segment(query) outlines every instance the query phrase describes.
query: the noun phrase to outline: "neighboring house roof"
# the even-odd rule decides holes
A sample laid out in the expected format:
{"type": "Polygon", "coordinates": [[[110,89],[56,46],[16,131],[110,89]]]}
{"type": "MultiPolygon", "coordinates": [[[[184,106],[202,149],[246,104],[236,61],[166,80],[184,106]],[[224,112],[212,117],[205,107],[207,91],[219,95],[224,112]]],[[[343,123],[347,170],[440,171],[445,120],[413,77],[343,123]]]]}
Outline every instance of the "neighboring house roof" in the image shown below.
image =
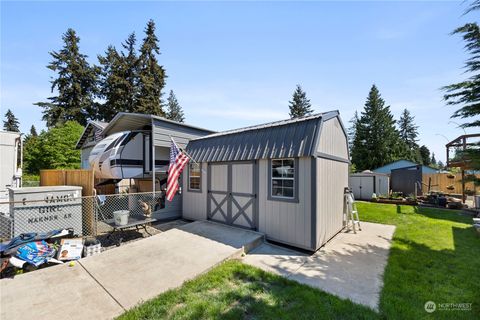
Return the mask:
{"type": "MultiPolygon", "coordinates": [[[[418,165],[420,165],[412,161],[404,159],[399,159],[401,160],[398,160],[378,168],[372,170],[373,172],[390,174],[392,170],[397,169],[409,167],[418,165]]],[[[439,171],[436,169],[428,166],[422,165],[422,172],[425,173],[436,173],[439,171]]]]}
{"type": "Polygon", "coordinates": [[[97,130],[101,133],[103,131],[106,126],[107,128],[108,123],[94,120],[89,120],[83,132],[76,145],[76,149],[80,149],[83,147],[86,140],[89,135],[92,131],[93,130],[97,130]]]}
{"type": "MultiPolygon", "coordinates": [[[[230,161],[250,160],[266,158],[277,158],[311,156],[316,155],[316,145],[323,121],[331,119],[339,116],[339,111],[330,111],[300,118],[279,121],[222,132],[209,135],[191,140],[187,146],[187,151],[194,160],[201,162],[230,161]]],[[[343,133],[346,135],[345,129],[342,124],[343,133]]]]}

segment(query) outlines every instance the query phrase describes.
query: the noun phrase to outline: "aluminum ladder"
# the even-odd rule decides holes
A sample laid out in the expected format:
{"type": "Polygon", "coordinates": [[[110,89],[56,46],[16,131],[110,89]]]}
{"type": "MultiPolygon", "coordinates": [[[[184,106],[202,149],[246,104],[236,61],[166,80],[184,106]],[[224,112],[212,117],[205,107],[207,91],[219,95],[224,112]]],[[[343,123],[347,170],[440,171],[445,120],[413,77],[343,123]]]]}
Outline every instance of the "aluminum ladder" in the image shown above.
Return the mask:
{"type": "Polygon", "coordinates": [[[351,230],[349,229],[352,228],[354,233],[358,233],[356,229],[358,226],[358,230],[361,231],[361,227],[359,219],[358,211],[356,207],[356,205],[353,194],[350,190],[346,189],[344,195],[344,205],[346,217],[346,226],[347,230],[351,230]]]}

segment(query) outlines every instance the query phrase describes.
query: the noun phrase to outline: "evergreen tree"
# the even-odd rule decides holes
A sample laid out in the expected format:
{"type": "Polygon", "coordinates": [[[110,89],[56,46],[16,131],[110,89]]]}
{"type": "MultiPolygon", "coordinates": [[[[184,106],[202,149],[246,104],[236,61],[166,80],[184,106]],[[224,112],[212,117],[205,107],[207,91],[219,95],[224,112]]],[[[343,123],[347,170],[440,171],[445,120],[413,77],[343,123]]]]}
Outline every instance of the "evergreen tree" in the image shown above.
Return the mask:
{"type": "Polygon", "coordinates": [[[183,123],[185,119],[183,110],[182,109],[172,89],[169,94],[169,96],[167,100],[167,107],[166,118],[174,121],[181,122],[183,123]]]}
{"type": "Polygon", "coordinates": [[[385,106],[385,103],[375,85],[373,85],[367,98],[364,109],[356,126],[356,132],[352,147],[351,154],[352,161],[355,165],[358,171],[362,171],[368,169],[373,169],[384,165],[398,159],[400,150],[399,134],[395,127],[395,122],[389,106],[385,106]]]}
{"type": "Polygon", "coordinates": [[[289,114],[292,119],[309,115],[313,113],[312,107],[309,99],[307,99],[306,94],[302,89],[300,85],[297,85],[295,90],[293,94],[292,101],[289,101],[289,107],[290,111],[289,114]]]}
{"type": "Polygon", "coordinates": [[[430,151],[427,146],[423,145],[419,148],[419,150],[421,158],[422,161],[420,162],[424,165],[430,165],[431,161],[430,156],[430,151]]]}
{"type": "Polygon", "coordinates": [[[399,132],[400,138],[407,146],[411,150],[418,148],[417,140],[418,134],[418,126],[416,126],[414,122],[414,118],[408,110],[404,109],[398,122],[399,132]]]}
{"type": "Polygon", "coordinates": [[[37,131],[34,125],[32,125],[30,129],[30,136],[35,137],[39,136],[38,135],[37,131]]]}
{"type": "Polygon", "coordinates": [[[8,109],[5,115],[6,120],[3,121],[3,127],[5,131],[20,132],[19,126],[19,122],[18,120],[10,109],[8,109]]]}
{"type": "Polygon", "coordinates": [[[129,112],[133,112],[136,108],[136,101],[138,89],[138,65],[139,63],[135,47],[136,43],[136,37],[135,33],[131,33],[128,37],[126,41],[122,45],[125,51],[122,51],[121,61],[123,66],[124,74],[124,82],[125,107],[124,111],[129,112]]]}
{"type": "MultiPolygon", "coordinates": [[[[442,88],[447,93],[443,96],[448,106],[460,107],[453,113],[452,117],[468,119],[461,127],[476,127],[480,126],[480,35],[480,26],[475,22],[468,23],[454,30],[452,34],[460,34],[465,42],[464,49],[470,54],[470,58],[466,60],[464,67],[468,76],[465,80],[442,88]]],[[[474,170],[480,170],[480,143],[472,145],[458,153],[462,157],[469,160],[469,169],[474,170]]],[[[464,14],[480,9],[480,0],[474,0],[464,14]]],[[[468,175],[467,181],[472,181],[476,187],[480,184],[480,180],[474,175],[468,175]]]]}
{"type": "Polygon", "coordinates": [[[78,44],[80,40],[73,29],[68,29],[62,37],[64,44],[63,48],[59,51],[49,52],[54,60],[46,67],[58,74],[57,78],[51,81],[51,88],[52,92],[56,89],[59,95],[48,98],[49,102],[39,102],[35,104],[43,108],[43,118],[47,123],[47,127],[52,127],[59,123],[63,123],[70,120],[76,121],[85,126],[88,120],[97,118],[97,105],[94,100],[97,89],[96,85],[98,68],[90,66],[86,59],[86,55],[80,53],[78,44]]]}
{"type": "Polygon", "coordinates": [[[349,120],[350,126],[347,133],[348,135],[348,142],[349,148],[350,154],[353,147],[353,144],[356,138],[357,126],[358,126],[359,118],[358,113],[355,109],[354,115],[350,121],[349,120]]]}
{"type": "Polygon", "coordinates": [[[104,56],[99,55],[98,59],[101,66],[100,79],[100,89],[99,96],[106,101],[99,107],[99,118],[105,121],[109,121],[119,112],[133,112],[136,110],[138,75],[138,60],[135,48],[136,38],[133,32],[121,46],[127,51],[119,53],[114,46],[109,46],[104,56]]]}
{"type": "Polygon", "coordinates": [[[398,127],[400,139],[402,143],[401,148],[401,157],[418,163],[421,161],[421,157],[420,153],[418,149],[419,147],[417,143],[418,131],[418,126],[416,126],[414,122],[414,118],[408,110],[404,109],[402,113],[398,122],[398,127]]]}
{"type": "Polygon", "coordinates": [[[435,157],[435,153],[432,152],[432,155],[430,160],[430,164],[435,165],[437,164],[437,161],[435,157]]]}
{"type": "Polygon", "coordinates": [[[136,110],[134,111],[141,113],[163,116],[165,115],[162,105],[162,91],[165,85],[165,79],[166,77],[164,68],[157,62],[157,57],[160,53],[157,36],[155,34],[155,24],[153,20],[150,20],[147,24],[145,31],[145,36],[140,50],[140,54],[138,62],[138,88],[136,110]]]}
{"type": "Polygon", "coordinates": [[[106,101],[99,108],[99,116],[98,118],[104,121],[110,121],[117,113],[125,110],[125,99],[124,84],[125,80],[122,68],[120,56],[115,47],[109,46],[104,56],[99,55],[98,58],[101,68],[99,83],[100,85],[99,96],[106,101]]]}

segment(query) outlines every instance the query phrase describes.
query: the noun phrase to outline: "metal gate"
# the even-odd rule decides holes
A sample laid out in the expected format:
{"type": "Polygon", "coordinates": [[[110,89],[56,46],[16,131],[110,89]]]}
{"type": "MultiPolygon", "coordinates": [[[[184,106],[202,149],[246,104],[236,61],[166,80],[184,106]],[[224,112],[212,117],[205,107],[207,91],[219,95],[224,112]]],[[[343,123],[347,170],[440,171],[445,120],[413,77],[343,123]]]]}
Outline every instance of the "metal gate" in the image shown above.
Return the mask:
{"type": "Polygon", "coordinates": [[[254,174],[255,170],[255,162],[244,162],[222,163],[209,164],[208,169],[207,218],[211,220],[231,225],[254,229],[256,228],[255,217],[256,219],[256,201],[255,178],[254,174]]]}

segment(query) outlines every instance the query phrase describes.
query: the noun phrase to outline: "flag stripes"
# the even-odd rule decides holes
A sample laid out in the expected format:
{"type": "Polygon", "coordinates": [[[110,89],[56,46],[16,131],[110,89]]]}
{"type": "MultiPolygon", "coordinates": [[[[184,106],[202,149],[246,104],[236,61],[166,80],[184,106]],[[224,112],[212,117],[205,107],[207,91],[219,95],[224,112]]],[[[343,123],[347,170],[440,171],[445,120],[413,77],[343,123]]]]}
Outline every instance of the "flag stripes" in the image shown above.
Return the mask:
{"type": "Polygon", "coordinates": [[[172,139],[170,150],[170,161],[168,173],[167,186],[166,198],[168,201],[172,201],[176,193],[179,188],[179,184],[178,179],[185,166],[189,160],[188,156],[179,149],[172,139]]]}

